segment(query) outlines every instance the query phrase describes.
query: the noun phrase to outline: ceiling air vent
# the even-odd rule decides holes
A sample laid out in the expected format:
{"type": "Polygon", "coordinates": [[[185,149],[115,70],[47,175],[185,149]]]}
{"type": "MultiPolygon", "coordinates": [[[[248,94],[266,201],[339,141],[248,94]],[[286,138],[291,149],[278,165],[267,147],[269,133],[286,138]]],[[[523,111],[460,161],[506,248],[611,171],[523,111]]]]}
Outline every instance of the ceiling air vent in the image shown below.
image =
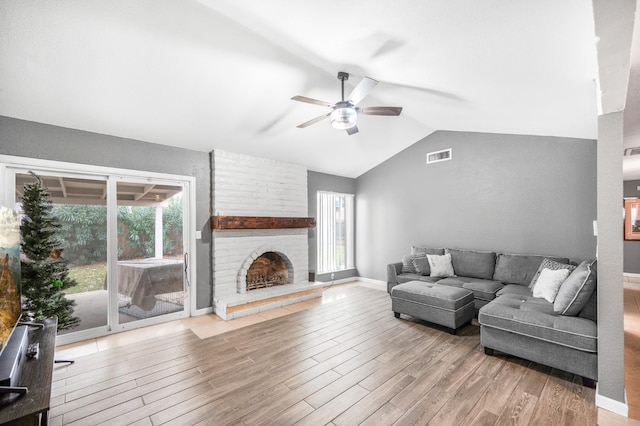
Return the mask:
{"type": "Polygon", "coordinates": [[[443,161],[452,160],[452,149],[450,148],[448,149],[431,152],[426,154],[426,164],[430,164],[443,161]]]}
{"type": "Polygon", "coordinates": [[[631,156],[640,154],[640,147],[631,147],[633,148],[628,148],[624,150],[624,156],[631,156]]]}

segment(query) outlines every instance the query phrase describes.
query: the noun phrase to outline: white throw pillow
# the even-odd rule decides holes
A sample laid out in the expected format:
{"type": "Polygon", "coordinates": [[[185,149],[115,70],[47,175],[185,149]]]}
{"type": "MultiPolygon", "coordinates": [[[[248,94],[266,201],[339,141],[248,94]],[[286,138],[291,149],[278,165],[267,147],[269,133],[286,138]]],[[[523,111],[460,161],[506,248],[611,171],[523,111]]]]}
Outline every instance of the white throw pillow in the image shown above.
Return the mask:
{"type": "Polygon", "coordinates": [[[452,254],[448,253],[444,255],[433,255],[427,254],[427,258],[429,263],[430,269],[430,276],[433,277],[442,277],[442,278],[455,276],[454,270],[451,261],[451,255],[452,254]]]}
{"type": "Polygon", "coordinates": [[[533,289],[533,296],[539,298],[543,298],[552,303],[553,303],[562,284],[569,275],[571,271],[565,269],[553,270],[545,268],[540,273],[533,289]]]}

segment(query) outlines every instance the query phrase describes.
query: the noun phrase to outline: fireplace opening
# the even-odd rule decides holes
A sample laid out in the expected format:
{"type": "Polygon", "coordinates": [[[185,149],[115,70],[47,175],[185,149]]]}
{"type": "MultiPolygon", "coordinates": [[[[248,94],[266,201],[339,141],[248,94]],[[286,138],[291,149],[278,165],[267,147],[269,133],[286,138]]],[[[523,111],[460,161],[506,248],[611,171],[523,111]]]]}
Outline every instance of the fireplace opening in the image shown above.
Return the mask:
{"type": "Polygon", "coordinates": [[[284,285],[288,283],[288,271],[287,266],[283,258],[277,253],[269,251],[264,253],[254,260],[247,271],[246,280],[246,289],[247,291],[279,285],[284,285]]]}

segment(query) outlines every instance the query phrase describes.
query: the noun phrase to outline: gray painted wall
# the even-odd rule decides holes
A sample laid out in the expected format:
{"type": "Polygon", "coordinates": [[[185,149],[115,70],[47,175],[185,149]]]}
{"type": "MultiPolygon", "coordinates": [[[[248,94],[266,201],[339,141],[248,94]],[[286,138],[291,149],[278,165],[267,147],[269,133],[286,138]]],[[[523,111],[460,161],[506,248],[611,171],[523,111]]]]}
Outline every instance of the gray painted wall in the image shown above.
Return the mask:
{"type": "MultiPolygon", "coordinates": [[[[312,171],[308,171],[308,213],[309,217],[317,217],[317,191],[330,191],[343,193],[356,194],[356,180],[351,178],[341,177],[312,171]]],[[[309,230],[309,271],[317,271],[317,246],[316,229],[314,228],[309,230]]],[[[335,280],[357,276],[357,270],[349,270],[345,271],[336,272],[334,276],[335,280]]],[[[316,280],[329,282],[331,281],[330,274],[316,275],[316,280]]]]}
{"type": "Polygon", "coordinates": [[[210,171],[209,154],[128,139],[70,129],[0,116],[0,154],[127,169],[193,176],[196,180],[196,217],[197,229],[203,230],[203,240],[196,240],[197,282],[197,309],[211,306],[211,280],[210,265],[211,261],[209,220],[210,216],[210,171]]]}
{"type": "Polygon", "coordinates": [[[567,256],[576,261],[593,258],[596,252],[596,239],[593,234],[593,222],[596,218],[596,143],[592,140],[546,137],[439,131],[418,142],[357,179],[356,215],[356,263],[360,276],[386,281],[386,264],[400,260],[413,244],[519,253],[567,256]],[[426,165],[426,153],[452,147],[453,160],[426,165]]]}
{"type": "MultiPolygon", "coordinates": [[[[624,272],[629,273],[640,274],[640,241],[631,241],[624,240],[623,244],[624,256],[624,272]]],[[[640,180],[635,180],[631,181],[624,181],[623,188],[623,197],[640,197],[640,191],[637,189],[640,184],[640,180]]],[[[621,223],[621,236],[623,234],[622,220],[621,223]]]]}

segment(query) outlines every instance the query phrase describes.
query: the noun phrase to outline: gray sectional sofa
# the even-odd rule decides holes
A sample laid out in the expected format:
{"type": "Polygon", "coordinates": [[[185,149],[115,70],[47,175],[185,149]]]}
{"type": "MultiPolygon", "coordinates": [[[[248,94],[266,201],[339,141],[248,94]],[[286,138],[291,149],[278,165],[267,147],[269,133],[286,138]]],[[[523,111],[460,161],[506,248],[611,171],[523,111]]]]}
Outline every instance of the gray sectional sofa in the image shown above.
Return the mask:
{"type": "Polygon", "coordinates": [[[387,281],[388,291],[393,301],[393,288],[402,283],[414,282],[424,282],[430,285],[458,287],[472,292],[480,326],[481,342],[487,354],[492,355],[494,350],[513,355],[582,376],[586,385],[593,386],[597,378],[597,302],[595,261],[583,262],[578,265],[566,258],[553,256],[527,255],[468,250],[414,246],[409,254],[403,257],[402,261],[387,265],[387,281]],[[560,268],[562,264],[570,271],[568,276],[562,283],[555,300],[551,302],[541,297],[534,297],[530,285],[546,266],[551,269],[560,268]],[[449,254],[454,276],[444,277],[432,276],[427,254],[439,256],[449,254]]]}

